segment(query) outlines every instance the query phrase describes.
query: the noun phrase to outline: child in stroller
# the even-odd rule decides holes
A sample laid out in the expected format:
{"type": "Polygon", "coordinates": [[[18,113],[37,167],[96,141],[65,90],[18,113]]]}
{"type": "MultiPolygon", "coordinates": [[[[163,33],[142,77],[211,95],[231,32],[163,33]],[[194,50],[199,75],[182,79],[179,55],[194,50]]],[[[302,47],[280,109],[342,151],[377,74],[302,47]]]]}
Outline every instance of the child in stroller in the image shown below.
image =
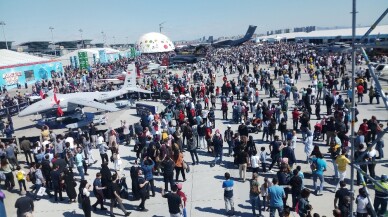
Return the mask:
{"type": "Polygon", "coordinates": [[[317,122],[314,127],[313,141],[320,141],[318,140],[323,139],[322,134],[322,126],[320,122],[317,122]]]}
{"type": "Polygon", "coordinates": [[[261,132],[262,124],[262,119],[258,118],[255,118],[250,121],[250,125],[248,127],[248,131],[251,133],[256,133],[261,132]]]}

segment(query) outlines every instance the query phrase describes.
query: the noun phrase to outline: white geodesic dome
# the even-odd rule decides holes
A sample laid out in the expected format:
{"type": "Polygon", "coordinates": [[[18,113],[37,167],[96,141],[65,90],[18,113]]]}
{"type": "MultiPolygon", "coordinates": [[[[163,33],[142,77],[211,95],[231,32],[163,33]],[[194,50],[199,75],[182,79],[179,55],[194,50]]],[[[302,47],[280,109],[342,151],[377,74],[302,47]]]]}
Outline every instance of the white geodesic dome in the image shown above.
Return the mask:
{"type": "Polygon", "coordinates": [[[153,32],[142,35],[141,37],[140,37],[136,44],[138,50],[142,53],[152,53],[169,52],[174,50],[175,49],[174,45],[170,39],[166,36],[160,33],[153,32]]]}

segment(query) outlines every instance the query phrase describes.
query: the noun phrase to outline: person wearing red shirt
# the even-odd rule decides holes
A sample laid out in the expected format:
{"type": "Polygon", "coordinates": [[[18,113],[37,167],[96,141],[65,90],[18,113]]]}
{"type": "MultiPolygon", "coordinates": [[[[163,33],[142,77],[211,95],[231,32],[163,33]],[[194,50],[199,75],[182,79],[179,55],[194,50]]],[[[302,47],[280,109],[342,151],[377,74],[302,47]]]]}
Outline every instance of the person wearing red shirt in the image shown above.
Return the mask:
{"type": "Polygon", "coordinates": [[[298,108],[294,108],[293,113],[292,111],[293,123],[293,130],[295,130],[295,132],[298,128],[299,116],[300,118],[300,112],[296,109],[298,108]]]}
{"type": "Polygon", "coordinates": [[[182,123],[183,123],[183,122],[185,118],[185,116],[183,112],[181,111],[180,110],[179,117],[179,122],[182,123]]]}
{"type": "Polygon", "coordinates": [[[364,88],[362,84],[359,84],[357,87],[358,99],[358,103],[363,102],[363,98],[364,88]]]}
{"type": "Polygon", "coordinates": [[[363,119],[363,123],[359,126],[359,132],[360,130],[365,137],[365,139],[367,135],[369,130],[367,122],[368,121],[367,119],[363,119]]]}
{"type": "Polygon", "coordinates": [[[186,210],[186,206],[187,198],[185,194],[182,190],[182,183],[178,183],[176,184],[178,189],[177,194],[181,197],[183,208],[183,216],[187,216],[186,210]]]}

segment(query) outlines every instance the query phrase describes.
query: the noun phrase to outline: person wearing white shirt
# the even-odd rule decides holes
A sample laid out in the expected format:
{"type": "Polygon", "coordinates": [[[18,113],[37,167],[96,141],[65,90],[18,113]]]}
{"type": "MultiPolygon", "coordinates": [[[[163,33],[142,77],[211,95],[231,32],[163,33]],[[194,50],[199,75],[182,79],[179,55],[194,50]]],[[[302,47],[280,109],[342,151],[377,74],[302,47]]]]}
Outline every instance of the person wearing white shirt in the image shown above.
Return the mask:
{"type": "Polygon", "coordinates": [[[122,126],[123,130],[123,134],[125,139],[126,145],[130,145],[131,140],[130,135],[129,124],[127,124],[125,120],[123,121],[121,121],[122,126]]]}
{"type": "Polygon", "coordinates": [[[69,136],[65,139],[65,143],[68,142],[69,142],[70,146],[70,149],[73,150],[74,148],[74,139],[70,136],[69,136]]]}
{"type": "Polygon", "coordinates": [[[290,146],[294,151],[296,147],[297,137],[295,129],[292,133],[293,135],[291,141],[291,146],[290,146]]]}
{"type": "Polygon", "coordinates": [[[260,158],[257,154],[257,152],[258,151],[254,150],[250,160],[251,160],[252,173],[258,173],[259,171],[260,162],[260,158]]]}

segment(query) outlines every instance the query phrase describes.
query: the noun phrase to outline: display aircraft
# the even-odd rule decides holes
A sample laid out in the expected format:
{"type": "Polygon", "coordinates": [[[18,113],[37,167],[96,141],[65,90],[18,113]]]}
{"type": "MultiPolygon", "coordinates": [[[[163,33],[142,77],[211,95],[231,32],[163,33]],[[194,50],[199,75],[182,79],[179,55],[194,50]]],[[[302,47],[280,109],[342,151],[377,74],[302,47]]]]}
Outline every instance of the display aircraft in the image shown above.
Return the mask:
{"type": "Polygon", "coordinates": [[[126,73],[124,84],[121,89],[107,92],[82,92],[66,94],[54,94],[43,99],[31,105],[20,111],[19,116],[20,117],[57,110],[58,115],[61,116],[66,112],[74,111],[80,107],[90,107],[95,108],[100,110],[111,111],[118,111],[119,109],[113,105],[108,105],[104,103],[104,101],[118,97],[130,92],[152,93],[151,91],[145,90],[136,86],[136,69],[135,64],[129,64],[127,70],[127,75],[126,73]]]}
{"type": "Polygon", "coordinates": [[[252,37],[257,27],[258,26],[254,26],[250,25],[248,28],[247,32],[246,32],[245,36],[239,39],[233,40],[230,39],[226,40],[217,41],[212,44],[212,46],[217,47],[231,47],[240,45],[247,41],[251,40],[252,37]]]}
{"type": "Polygon", "coordinates": [[[316,46],[317,51],[321,53],[342,53],[349,52],[351,49],[351,45],[343,42],[334,42],[332,43],[321,45],[316,46]]]}

